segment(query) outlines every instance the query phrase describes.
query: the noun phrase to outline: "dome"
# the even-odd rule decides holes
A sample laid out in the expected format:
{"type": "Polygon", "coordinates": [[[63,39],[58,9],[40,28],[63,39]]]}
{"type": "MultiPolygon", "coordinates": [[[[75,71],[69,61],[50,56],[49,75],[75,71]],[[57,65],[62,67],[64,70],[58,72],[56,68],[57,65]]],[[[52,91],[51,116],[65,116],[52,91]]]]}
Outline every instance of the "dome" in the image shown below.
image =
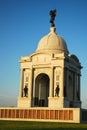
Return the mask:
{"type": "Polygon", "coordinates": [[[56,34],[55,32],[55,28],[53,27],[50,28],[50,33],[42,38],[41,39],[38,44],[38,46],[36,52],[50,51],[58,53],[63,53],[61,52],[65,53],[68,53],[68,51],[66,43],[64,39],[56,34]]]}

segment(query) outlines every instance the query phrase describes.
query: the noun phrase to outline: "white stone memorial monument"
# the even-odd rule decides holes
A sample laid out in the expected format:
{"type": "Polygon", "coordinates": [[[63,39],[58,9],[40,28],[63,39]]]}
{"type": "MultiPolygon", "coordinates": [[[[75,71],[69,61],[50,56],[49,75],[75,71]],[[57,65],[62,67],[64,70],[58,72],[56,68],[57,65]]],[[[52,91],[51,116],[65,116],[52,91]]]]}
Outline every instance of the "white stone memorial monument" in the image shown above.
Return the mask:
{"type": "Polygon", "coordinates": [[[82,68],[78,58],[74,55],[69,53],[66,42],[65,41],[61,36],[57,35],[55,26],[54,21],[56,14],[56,10],[52,11],[50,11],[51,18],[50,21],[51,24],[50,33],[45,36],[41,38],[38,44],[36,51],[32,54],[28,56],[21,57],[20,62],[20,93],[18,99],[18,107],[28,108],[33,107],[40,107],[59,108],[63,108],[72,107],[76,108],[81,107],[80,92],[80,84],[81,68],[82,68]],[[25,87],[27,88],[27,92],[25,93],[25,87]]]}
{"type": "Polygon", "coordinates": [[[67,45],[64,39],[56,33],[56,28],[54,22],[56,14],[56,10],[51,10],[50,13],[51,18],[50,21],[51,24],[50,31],[47,35],[41,38],[39,42],[35,52],[29,56],[25,56],[21,57],[20,61],[20,83],[19,96],[17,102],[17,107],[9,107],[0,108],[0,119],[3,120],[19,120],[40,121],[71,122],[76,123],[87,122],[87,110],[81,108],[80,89],[80,83],[81,69],[82,67],[79,60],[76,55],[72,54],[70,54],[68,50],[67,45]]]}

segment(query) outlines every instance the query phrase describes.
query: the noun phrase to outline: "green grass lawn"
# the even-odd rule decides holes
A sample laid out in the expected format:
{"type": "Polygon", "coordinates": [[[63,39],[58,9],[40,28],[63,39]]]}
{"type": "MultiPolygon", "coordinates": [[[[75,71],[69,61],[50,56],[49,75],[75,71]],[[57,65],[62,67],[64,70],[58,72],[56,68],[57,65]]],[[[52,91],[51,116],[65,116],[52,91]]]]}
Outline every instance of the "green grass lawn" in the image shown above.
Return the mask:
{"type": "Polygon", "coordinates": [[[50,122],[36,122],[22,121],[0,121],[0,130],[76,130],[74,129],[79,130],[83,130],[83,129],[87,130],[87,124],[80,124],[66,123],[56,123],[52,122],[54,123],[50,122]]]}

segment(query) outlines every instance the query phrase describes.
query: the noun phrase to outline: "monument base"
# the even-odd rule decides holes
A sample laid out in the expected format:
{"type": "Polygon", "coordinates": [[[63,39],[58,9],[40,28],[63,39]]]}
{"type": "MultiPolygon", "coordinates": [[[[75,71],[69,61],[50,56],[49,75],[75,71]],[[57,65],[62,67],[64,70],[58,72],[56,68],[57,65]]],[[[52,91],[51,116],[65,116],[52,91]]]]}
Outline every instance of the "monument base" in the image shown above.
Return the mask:
{"type": "Polygon", "coordinates": [[[26,99],[26,97],[20,98],[19,96],[17,106],[20,108],[30,108],[31,106],[31,99],[27,97],[26,99]]]}
{"type": "Polygon", "coordinates": [[[60,98],[61,97],[50,97],[48,98],[49,102],[49,108],[64,108],[64,97],[60,98]]]}
{"type": "Polygon", "coordinates": [[[47,122],[45,121],[51,122],[49,121],[56,122],[63,122],[78,123],[85,122],[86,124],[87,120],[87,110],[82,109],[78,108],[66,108],[54,109],[46,108],[42,108],[38,107],[40,108],[35,107],[27,109],[22,108],[18,109],[20,108],[14,108],[10,107],[12,108],[0,108],[0,120],[18,120],[23,121],[21,120],[28,121],[42,121],[47,122]]]}

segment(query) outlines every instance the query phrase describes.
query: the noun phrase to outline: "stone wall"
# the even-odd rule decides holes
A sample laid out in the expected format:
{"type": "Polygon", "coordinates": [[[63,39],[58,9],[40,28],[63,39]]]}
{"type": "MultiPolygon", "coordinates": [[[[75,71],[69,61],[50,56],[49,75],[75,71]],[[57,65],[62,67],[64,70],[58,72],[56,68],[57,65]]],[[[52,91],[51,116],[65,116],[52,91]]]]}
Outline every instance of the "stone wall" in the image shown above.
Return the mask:
{"type": "Polygon", "coordinates": [[[22,109],[16,108],[0,108],[0,120],[21,120],[36,121],[45,121],[60,122],[67,122],[80,123],[80,109],[78,108],[66,108],[56,109],[40,108],[34,108],[26,109],[20,108],[22,109]]]}

